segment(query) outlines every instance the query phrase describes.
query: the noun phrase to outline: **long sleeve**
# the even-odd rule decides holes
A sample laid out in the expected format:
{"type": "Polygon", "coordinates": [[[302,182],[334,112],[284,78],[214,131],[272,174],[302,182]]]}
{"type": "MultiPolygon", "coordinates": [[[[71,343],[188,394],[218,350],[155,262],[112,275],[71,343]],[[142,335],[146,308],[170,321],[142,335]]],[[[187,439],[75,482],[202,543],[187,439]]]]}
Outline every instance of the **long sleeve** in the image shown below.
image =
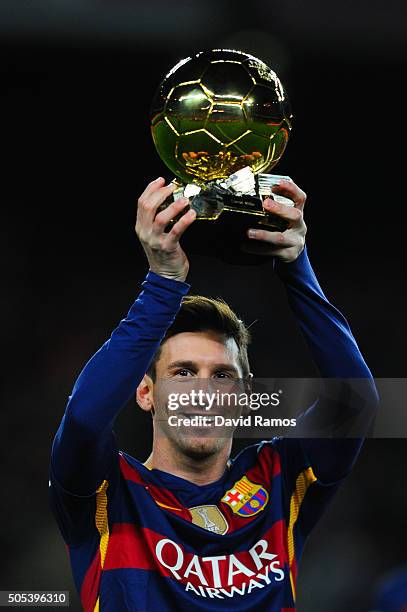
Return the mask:
{"type": "Polygon", "coordinates": [[[133,396],[161,341],[174,319],[180,307],[182,298],[191,287],[186,283],[165,278],[150,271],[142,285],[142,290],[126,316],[103,345],[87,363],[76,381],[61,423],[54,439],[51,455],[51,474],[64,489],[75,495],[84,496],[93,494],[111,468],[115,456],[116,444],[112,428],[116,418],[127,401],[133,396]]]}
{"type": "Polygon", "coordinates": [[[321,375],[325,379],[328,392],[303,414],[302,423],[306,430],[313,430],[314,424],[322,424],[335,432],[331,438],[301,438],[300,443],[305,454],[321,482],[334,482],[345,476],[351,469],[361,448],[363,436],[368,430],[377,406],[377,393],[372,376],[362,356],[348,323],[342,314],[327,300],[312,269],[306,248],[294,263],[275,262],[275,270],[285,286],[290,306],[308,345],[313,359],[321,375]],[[344,430],[343,423],[352,429],[352,422],[357,423],[358,437],[341,438],[337,432],[344,430]]]}

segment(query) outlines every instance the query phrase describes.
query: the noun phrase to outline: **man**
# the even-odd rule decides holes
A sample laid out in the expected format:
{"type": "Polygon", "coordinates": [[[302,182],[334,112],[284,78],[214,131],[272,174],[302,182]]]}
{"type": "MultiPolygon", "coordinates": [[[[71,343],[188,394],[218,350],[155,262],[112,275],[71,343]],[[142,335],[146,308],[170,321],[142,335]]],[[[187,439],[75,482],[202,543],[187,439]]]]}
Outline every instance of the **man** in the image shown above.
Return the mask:
{"type": "MultiPolygon", "coordinates": [[[[196,217],[190,209],[166,232],[168,224],[189,202],[181,199],[156,215],[157,210],[173,190],[161,177],[148,185],[138,202],[136,230],[151,266],[140,294],[124,320],[84,368],[75,385],[53,444],[50,471],[50,502],[69,552],[74,579],[85,611],[256,610],[294,612],[297,567],[306,538],[344,477],[349,473],[362,445],[362,439],[276,438],[249,446],[231,460],[232,438],[209,435],[199,427],[187,436],[185,428],[169,427],[165,386],[208,380],[210,384],[251,380],[247,350],[248,330],[223,301],[186,295],[190,287],[185,281],[190,264],[178,240],[196,217]],[[112,428],[120,409],[136,391],[139,406],[153,415],[153,449],[145,464],[117,449],[112,428]]],[[[290,222],[286,232],[248,231],[250,238],[268,243],[275,258],[275,270],[287,288],[289,301],[322,376],[337,379],[344,400],[316,402],[303,416],[312,424],[319,413],[334,426],[335,414],[346,415],[347,423],[362,419],[365,430],[374,412],[376,397],[373,381],[345,319],[325,298],[308,261],[303,214],[305,194],[294,184],[284,180],[273,190],[294,200],[294,209],[267,199],[263,206],[290,222]],[[364,379],[364,384],[354,389],[352,379],[364,379]]],[[[190,404],[183,411],[188,417],[198,412],[190,404]]]]}

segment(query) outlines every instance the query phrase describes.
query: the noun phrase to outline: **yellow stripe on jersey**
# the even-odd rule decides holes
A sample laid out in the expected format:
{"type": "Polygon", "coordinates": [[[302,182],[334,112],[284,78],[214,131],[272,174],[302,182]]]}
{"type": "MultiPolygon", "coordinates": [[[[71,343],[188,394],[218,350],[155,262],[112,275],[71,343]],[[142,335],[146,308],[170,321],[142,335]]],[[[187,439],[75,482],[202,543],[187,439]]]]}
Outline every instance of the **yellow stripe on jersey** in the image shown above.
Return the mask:
{"type": "Polygon", "coordinates": [[[167,505],[163,503],[159,502],[156,500],[154,500],[158,506],[168,509],[177,511],[181,511],[181,513],[183,509],[182,508],[178,508],[167,505]]]}
{"type": "MultiPolygon", "coordinates": [[[[97,491],[96,502],[96,506],[95,523],[100,535],[100,542],[99,546],[101,562],[101,568],[103,569],[104,564],[109,540],[109,532],[107,508],[107,496],[106,491],[109,485],[108,481],[104,480],[97,491]]],[[[94,612],[99,612],[99,596],[94,609],[94,612]]]]}
{"type": "Polygon", "coordinates": [[[301,472],[297,478],[294,492],[292,494],[290,502],[290,517],[287,535],[290,576],[293,598],[295,602],[296,596],[295,583],[293,574],[291,569],[295,551],[294,535],[293,530],[298,517],[301,505],[309,486],[317,480],[311,467],[301,472]]]}

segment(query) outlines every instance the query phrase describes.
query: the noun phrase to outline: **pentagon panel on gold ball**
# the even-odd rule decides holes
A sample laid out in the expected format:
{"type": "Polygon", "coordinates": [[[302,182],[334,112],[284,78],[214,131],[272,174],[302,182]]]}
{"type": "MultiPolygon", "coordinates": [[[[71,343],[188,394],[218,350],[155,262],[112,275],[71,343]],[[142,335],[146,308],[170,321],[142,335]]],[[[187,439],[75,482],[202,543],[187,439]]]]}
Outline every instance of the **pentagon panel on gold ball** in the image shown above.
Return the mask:
{"type": "Polygon", "coordinates": [[[225,49],[216,49],[197,53],[180,61],[165,75],[156,92],[151,109],[151,127],[154,144],[161,159],[175,176],[176,189],[172,198],[161,207],[168,206],[173,199],[186,196],[197,213],[198,220],[220,221],[224,211],[229,213],[228,222],[229,229],[233,224],[231,214],[250,218],[238,220],[239,232],[238,242],[243,240],[244,227],[256,222],[277,229],[282,229],[281,220],[264,210],[262,203],[265,197],[275,197],[270,190],[279,176],[266,174],[278,163],[286,148],[292,125],[291,109],[286,93],[276,72],[259,59],[241,51],[225,49]]]}

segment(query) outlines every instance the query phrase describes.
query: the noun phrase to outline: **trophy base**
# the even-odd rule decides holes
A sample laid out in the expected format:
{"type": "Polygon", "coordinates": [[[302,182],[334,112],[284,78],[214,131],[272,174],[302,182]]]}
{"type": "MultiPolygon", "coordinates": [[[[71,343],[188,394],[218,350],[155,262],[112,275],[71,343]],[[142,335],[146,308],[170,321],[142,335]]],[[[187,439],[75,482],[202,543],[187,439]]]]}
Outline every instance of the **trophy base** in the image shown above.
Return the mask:
{"type": "MultiPolygon", "coordinates": [[[[180,197],[189,197],[191,206],[197,213],[196,221],[188,230],[182,239],[188,252],[212,256],[234,264],[242,265],[257,265],[273,258],[270,254],[271,244],[248,238],[247,232],[249,228],[283,232],[287,229],[289,223],[280,217],[265,210],[262,204],[266,198],[271,198],[288,206],[295,205],[292,201],[272,191],[272,187],[282,179],[291,181],[290,177],[278,175],[254,175],[249,167],[236,172],[224,181],[217,181],[209,183],[203,187],[193,184],[185,185],[175,182],[178,188],[158,209],[158,212],[180,197]]],[[[169,232],[173,225],[185,212],[185,208],[170,222],[165,231],[169,232]]]]}

